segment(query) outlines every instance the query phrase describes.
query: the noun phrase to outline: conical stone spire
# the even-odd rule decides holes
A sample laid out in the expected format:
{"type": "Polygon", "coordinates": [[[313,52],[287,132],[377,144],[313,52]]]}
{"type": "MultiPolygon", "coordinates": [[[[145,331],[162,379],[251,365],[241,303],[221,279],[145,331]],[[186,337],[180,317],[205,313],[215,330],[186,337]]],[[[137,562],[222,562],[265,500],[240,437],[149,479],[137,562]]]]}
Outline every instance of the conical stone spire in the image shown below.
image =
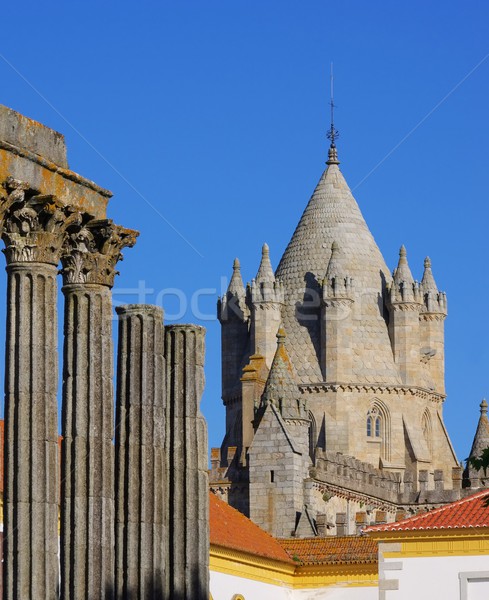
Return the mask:
{"type": "Polygon", "coordinates": [[[423,277],[421,283],[422,289],[425,294],[431,292],[435,294],[439,292],[433,276],[431,265],[431,261],[429,257],[426,257],[424,261],[424,270],[423,277]]]}
{"type": "Polygon", "coordinates": [[[487,414],[488,408],[488,403],[484,398],[480,405],[480,416],[476,432],[474,438],[470,454],[470,458],[479,458],[484,450],[489,447],[489,422],[487,414]]]}
{"type": "Polygon", "coordinates": [[[393,278],[395,283],[399,285],[401,284],[410,285],[414,284],[414,279],[411,272],[407,259],[407,253],[406,249],[404,245],[402,245],[399,252],[399,258],[398,265],[394,272],[393,278]]]}
{"type": "Polygon", "coordinates": [[[245,290],[244,285],[241,274],[240,266],[240,262],[238,258],[235,258],[233,264],[233,272],[228,288],[227,292],[240,298],[245,295],[245,290]]]}
{"type": "Polygon", "coordinates": [[[258,272],[255,279],[256,283],[268,283],[272,284],[275,282],[275,278],[271,264],[270,260],[269,251],[269,246],[264,242],[262,249],[262,256],[258,272]]]}
{"type": "Polygon", "coordinates": [[[399,302],[418,302],[420,299],[420,288],[419,283],[415,281],[411,272],[407,259],[407,254],[405,246],[402,245],[399,252],[399,259],[397,268],[393,271],[393,283],[392,283],[390,299],[392,303],[399,302]]]}
{"type": "Polygon", "coordinates": [[[282,320],[288,335],[290,357],[300,383],[312,383],[324,380],[320,366],[321,346],[320,302],[322,290],[318,281],[322,281],[332,253],[332,245],[335,241],[341,249],[342,267],[355,283],[357,305],[359,313],[354,320],[352,331],[352,343],[355,348],[352,367],[352,380],[356,382],[367,382],[400,383],[399,374],[393,360],[391,346],[385,321],[379,308],[379,299],[385,295],[385,286],[390,283],[390,273],[358,206],[339,168],[336,149],[330,147],[330,159],[288,245],[276,271],[276,277],[282,282],[285,292],[285,304],[282,314],[282,320]],[[374,362],[367,346],[373,343],[376,349],[374,362]]]}

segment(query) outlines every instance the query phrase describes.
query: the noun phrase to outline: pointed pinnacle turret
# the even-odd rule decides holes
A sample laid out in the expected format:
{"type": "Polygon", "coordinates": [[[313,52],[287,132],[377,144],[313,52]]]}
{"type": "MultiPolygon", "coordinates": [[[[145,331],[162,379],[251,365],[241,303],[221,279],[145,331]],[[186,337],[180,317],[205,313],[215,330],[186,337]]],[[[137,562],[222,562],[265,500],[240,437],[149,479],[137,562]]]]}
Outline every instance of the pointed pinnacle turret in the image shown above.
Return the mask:
{"type": "Polygon", "coordinates": [[[399,259],[397,268],[393,271],[393,281],[391,287],[391,302],[420,302],[420,286],[418,282],[414,280],[407,259],[407,252],[405,246],[402,245],[399,252],[399,259]]]}
{"type": "MultiPolygon", "coordinates": [[[[480,405],[480,416],[469,457],[470,458],[479,458],[482,454],[483,450],[489,447],[489,422],[487,414],[488,406],[487,400],[483,399],[480,405]]],[[[469,468],[471,475],[472,477],[472,469],[469,468]]],[[[477,477],[481,474],[474,475],[477,477]]]]}
{"type": "Polygon", "coordinates": [[[258,301],[273,302],[283,303],[284,290],[280,280],[276,280],[270,260],[269,249],[268,245],[265,243],[262,248],[262,257],[256,278],[252,280],[250,288],[252,302],[258,301]]]}
{"type": "Polygon", "coordinates": [[[352,288],[353,280],[347,274],[347,268],[345,264],[345,258],[338,243],[334,241],[331,248],[331,255],[326,272],[325,278],[323,282],[323,298],[351,298],[352,294],[352,288]]]}
{"type": "Polygon", "coordinates": [[[431,261],[429,257],[426,257],[424,263],[424,271],[421,283],[421,289],[426,310],[429,313],[445,315],[447,314],[447,309],[446,294],[443,292],[439,292],[433,276],[431,265],[431,261]]]}
{"type": "Polygon", "coordinates": [[[257,283],[267,282],[268,283],[275,283],[275,278],[274,273],[271,265],[269,253],[269,246],[264,242],[262,249],[262,256],[258,272],[255,279],[257,283]]]}
{"type": "Polygon", "coordinates": [[[239,258],[235,258],[233,265],[233,273],[226,293],[223,297],[218,299],[217,311],[220,322],[223,323],[236,318],[242,321],[246,320],[249,315],[249,310],[246,304],[246,294],[245,289],[241,275],[239,258]]]}
{"type": "Polygon", "coordinates": [[[402,245],[399,252],[399,258],[398,265],[395,272],[394,279],[397,283],[413,283],[414,279],[408,264],[407,257],[407,253],[406,249],[404,245],[402,245]]]}
{"type": "Polygon", "coordinates": [[[422,288],[424,293],[431,292],[438,293],[438,289],[434,279],[431,267],[431,261],[429,257],[426,257],[424,261],[424,270],[423,277],[421,283],[422,288]]]}
{"type": "Polygon", "coordinates": [[[235,295],[241,297],[245,295],[245,290],[244,285],[241,274],[240,266],[240,262],[238,258],[235,258],[233,265],[233,272],[228,288],[227,292],[235,295]]]}

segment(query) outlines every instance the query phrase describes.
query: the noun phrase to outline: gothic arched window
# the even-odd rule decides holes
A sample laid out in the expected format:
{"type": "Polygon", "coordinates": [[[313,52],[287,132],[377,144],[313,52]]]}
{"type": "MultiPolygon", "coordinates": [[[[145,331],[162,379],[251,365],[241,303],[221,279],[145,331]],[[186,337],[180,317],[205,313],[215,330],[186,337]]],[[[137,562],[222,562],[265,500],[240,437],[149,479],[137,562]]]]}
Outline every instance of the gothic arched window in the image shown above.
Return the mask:
{"type": "Polygon", "coordinates": [[[373,437],[380,438],[382,430],[382,421],[379,409],[374,405],[367,413],[367,437],[373,437]]]}
{"type": "Polygon", "coordinates": [[[367,413],[366,428],[367,432],[367,436],[370,440],[381,442],[381,458],[385,461],[390,461],[390,418],[388,410],[385,404],[378,399],[374,399],[367,413]]]}
{"type": "Polygon", "coordinates": [[[381,437],[381,420],[379,416],[377,416],[375,420],[375,437],[381,437]]]}

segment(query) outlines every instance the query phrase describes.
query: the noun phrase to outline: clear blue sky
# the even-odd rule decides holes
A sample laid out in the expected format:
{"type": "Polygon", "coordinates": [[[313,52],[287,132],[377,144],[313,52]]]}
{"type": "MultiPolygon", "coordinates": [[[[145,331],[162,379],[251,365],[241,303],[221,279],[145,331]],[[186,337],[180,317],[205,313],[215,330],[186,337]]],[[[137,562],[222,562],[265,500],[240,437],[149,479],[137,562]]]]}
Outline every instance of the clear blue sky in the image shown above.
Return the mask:
{"type": "Polygon", "coordinates": [[[256,275],[262,242],[268,242],[275,267],[323,169],[327,154],[329,64],[335,62],[336,123],[341,135],[338,145],[343,170],[390,269],[396,265],[399,246],[404,242],[414,275],[421,278],[423,257],[431,255],[437,285],[448,293],[449,315],[446,324],[447,390],[445,419],[459,459],[467,457],[478,416],[478,404],[489,391],[488,179],[489,135],[489,6],[486,1],[428,2],[289,0],[178,0],[158,2],[25,2],[20,13],[10,3],[2,8],[2,34],[0,50],[1,102],[65,134],[71,168],[115,192],[108,213],[118,223],[142,231],[135,249],[126,251],[114,293],[117,302],[136,302],[139,283],[152,290],[144,299],[153,304],[163,292],[167,316],[175,315],[184,297],[189,307],[177,320],[203,322],[190,307],[196,290],[205,290],[197,304],[207,330],[207,386],[202,407],[208,420],[210,446],[220,445],[224,430],[224,413],[220,398],[220,328],[214,317],[216,298],[236,256],[240,257],[245,279],[256,275]]]}

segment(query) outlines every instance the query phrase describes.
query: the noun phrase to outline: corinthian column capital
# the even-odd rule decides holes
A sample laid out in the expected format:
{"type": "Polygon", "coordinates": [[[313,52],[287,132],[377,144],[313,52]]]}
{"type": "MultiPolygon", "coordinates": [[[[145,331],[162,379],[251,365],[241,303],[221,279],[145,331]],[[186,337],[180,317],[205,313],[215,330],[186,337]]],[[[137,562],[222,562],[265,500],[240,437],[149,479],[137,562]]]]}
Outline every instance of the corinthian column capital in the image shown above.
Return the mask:
{"type": "Polygon", "coordinates": [[[121,251],[124,247],[133,247],[139,232],[115,224],[109,219],[99,220],[94,219],[79,227],[67,237],[61,258],[63,281],[64,285],[93,283],[113,287],[117,262],[123,259],[121,251]]]}
{"type": "Polygon", "coordinates": [[[4,185],[5,193],[0,196],[0,233],[5,245],[4,253],[8,264],[37,262],[55,265],[59,263],[62,247],[69,227],[81,222],[81,215],[75,207],[64,206],[55,195],[44,195],[30,187],[28,183],[9,178],[4,185]]]}

